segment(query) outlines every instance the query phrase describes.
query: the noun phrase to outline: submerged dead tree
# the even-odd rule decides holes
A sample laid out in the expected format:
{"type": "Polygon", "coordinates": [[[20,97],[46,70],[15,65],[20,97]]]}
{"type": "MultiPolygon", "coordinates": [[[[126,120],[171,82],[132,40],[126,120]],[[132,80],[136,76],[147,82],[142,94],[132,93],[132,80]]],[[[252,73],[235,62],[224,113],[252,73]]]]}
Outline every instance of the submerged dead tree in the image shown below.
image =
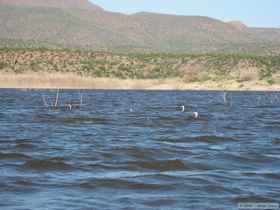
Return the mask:
{"type": "Polygon", "coordinates": [[[51,102],[49,103],[48,97],[47,99],[45,95],[42,95],[42,99],[43,101],[44,107],[54,110],[70,110],[70,111],[74,109],[80,109],[81,107],[85,105],[84,103],[83,105],[83,95],[80,91],[79,96],[80,96],[79,100],[75,100],[75,101],[72,100],[64,102],[60,102],[63,101],[59,99],[63,98],[60,95],[60,89],[57,89],[56,96],[53,102],[51,102]]]}

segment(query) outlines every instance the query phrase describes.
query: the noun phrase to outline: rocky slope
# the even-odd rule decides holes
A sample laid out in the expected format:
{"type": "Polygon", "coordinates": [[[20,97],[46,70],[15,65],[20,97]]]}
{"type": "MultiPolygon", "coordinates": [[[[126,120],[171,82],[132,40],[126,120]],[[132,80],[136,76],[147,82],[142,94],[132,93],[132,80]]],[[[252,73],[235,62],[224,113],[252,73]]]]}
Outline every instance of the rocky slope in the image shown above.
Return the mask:
{"type": "Polygon", "coordinates": [[[146,51],[193,52],[197,53],[206,52],[235,52],[265,54],[278,54],[280,47],[280,29],[251,28],[237,22],[226,23],[212,18],[196,16],[180,16],[149,13],[144,12],[131,15],[110,12],[102,9],[86,0],[0,0],[0,39],[5,40],[15,40],[19,42],[33,41],[37,43],[42,42],[63,47],[77,47],[95,49],[133,51],[146,51]]]}

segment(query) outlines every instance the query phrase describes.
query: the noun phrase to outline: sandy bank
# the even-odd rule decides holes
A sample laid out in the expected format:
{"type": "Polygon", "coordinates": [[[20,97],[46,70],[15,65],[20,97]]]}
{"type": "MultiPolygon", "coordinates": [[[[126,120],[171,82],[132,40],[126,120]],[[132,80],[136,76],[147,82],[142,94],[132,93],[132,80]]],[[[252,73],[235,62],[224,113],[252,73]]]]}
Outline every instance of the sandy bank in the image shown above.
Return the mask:
{"type": "Polygon", "coordinates": [[[101,78],[83,77],[72,74],[66,74],[58,73],[54,74],[44,73],[25,73],[23,74],[0,74],[0,88],[34,89],[96,89],[129,90],[227,90],[240,91],[244,90],[255,91],[280,91],[280,85],[278,84],[270,85],[261,81],[239,82],[226,80],[228,81],[213,82],[215,81],[197,82],[187,83],[177,79],[151,80],[125,80],[109,78],[101,78]]]}

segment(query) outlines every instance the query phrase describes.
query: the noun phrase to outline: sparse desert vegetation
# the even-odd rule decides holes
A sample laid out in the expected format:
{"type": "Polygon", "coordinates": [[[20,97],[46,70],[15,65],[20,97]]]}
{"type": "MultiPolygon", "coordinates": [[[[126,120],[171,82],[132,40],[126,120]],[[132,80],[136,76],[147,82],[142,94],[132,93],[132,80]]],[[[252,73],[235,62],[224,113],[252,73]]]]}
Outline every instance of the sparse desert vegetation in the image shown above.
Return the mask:
{"type": "Polygon", "coordinates": [[[235,54],[166,54],[162,53],[156,54],[119,53],[99,52],[80,50],[37,48],[33,49],[19,48],[2,48],[0,51],[0,67],[1,75],[28,75],[33,74],[43,75],[40,81],[50,75],[71,75],[71,78],[76,77],[93,79],[96,78],[106,78],[124,80],[176,80],[183,84],[198,83],[227,83],[227,81],[233,81],[242,87],[242,83],[260,82],[270,85],[280,84],[279,76],[280,70],[280,56],[263,56],[235,54]]]}

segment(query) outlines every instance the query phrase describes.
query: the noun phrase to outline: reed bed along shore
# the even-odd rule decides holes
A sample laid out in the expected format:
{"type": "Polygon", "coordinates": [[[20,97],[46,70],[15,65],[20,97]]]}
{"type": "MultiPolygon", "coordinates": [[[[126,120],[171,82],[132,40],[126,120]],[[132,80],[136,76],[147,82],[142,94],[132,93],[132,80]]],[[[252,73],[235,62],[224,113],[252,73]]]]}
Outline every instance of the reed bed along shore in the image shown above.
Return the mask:
{"type": "Polygon", "coordinates": [[[280,85],[276,84],[270,84],[260,81],[247,81],[243,82],[231,81],[214,81],[192,82],[187,83],[183,80],[179,78],[169,79],[128,79],[106,78],[100,78],[86,77],[73,74],[53,73],[30,73],[18,74],[7,73],[1,74],[0,81],[0,88],[32,89],[92,89],[125,90],[227,90],[240,91],[244,90],[253,91],[280,91],[280,85]]]}

